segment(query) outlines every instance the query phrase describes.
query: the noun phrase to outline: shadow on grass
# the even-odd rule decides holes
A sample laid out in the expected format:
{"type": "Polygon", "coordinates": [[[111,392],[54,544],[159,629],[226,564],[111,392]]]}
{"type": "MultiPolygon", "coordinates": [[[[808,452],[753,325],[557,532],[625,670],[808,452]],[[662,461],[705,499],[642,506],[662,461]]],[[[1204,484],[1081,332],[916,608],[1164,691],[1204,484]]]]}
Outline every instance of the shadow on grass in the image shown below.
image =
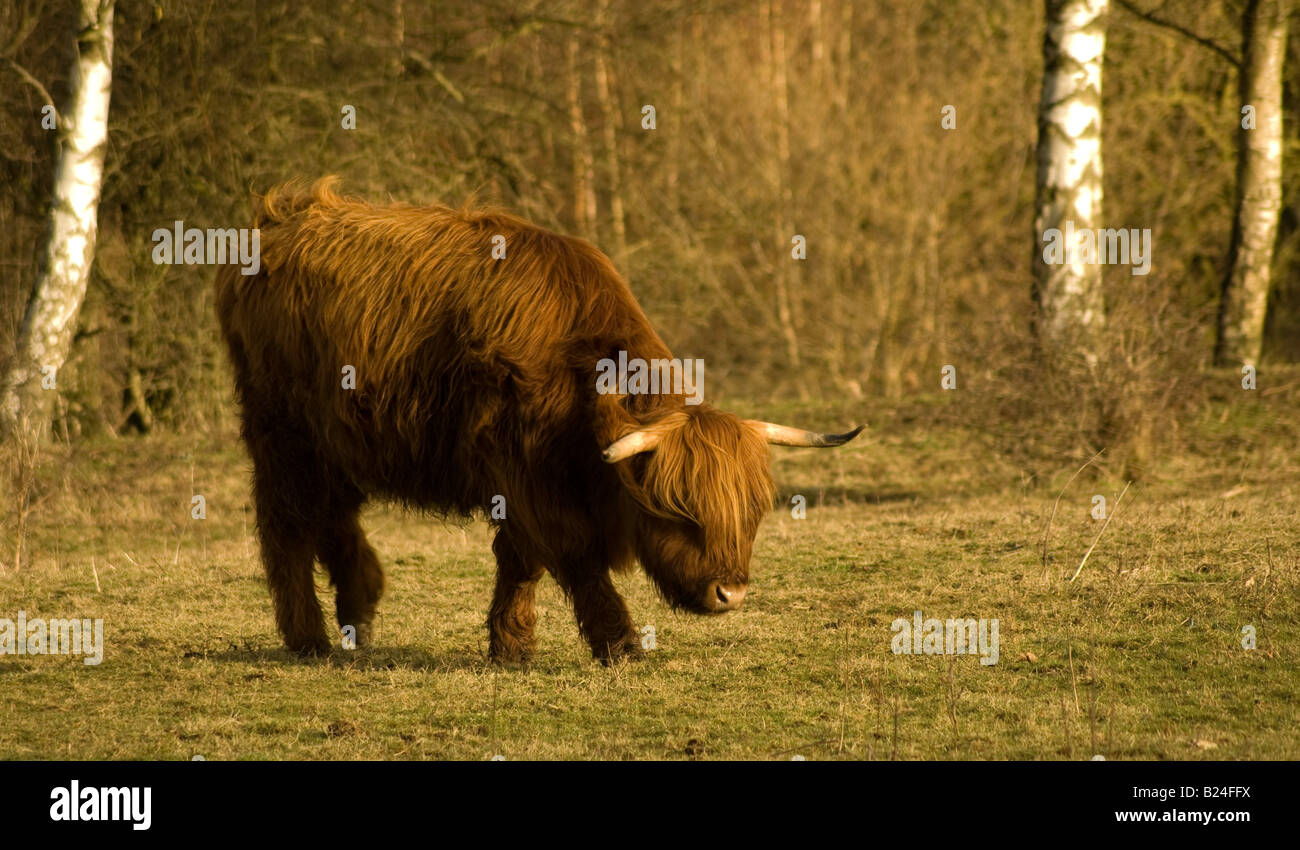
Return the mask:
{"type": "Polygon", "coordinates": [[[777,505],[788,505],[793,497],[797,495],[803,496],[811,506],[843,504],[877,504],[918,500],[922,497],[920,491],[906,490],[888,490],[856,486],[805,486],[781,485],[777,491],[777,505]]]}
{"type": "Polygon", "coordinates": [[[189,649],[182,654],[185,659],[199,658],[222,663],[252,664],[262,666],[350,668],[369,671],[402,669],[419,672],[486,671],[496,669],[481,652],[453,649],[439,652],[417,647],[395,647],[381,646],[351,651],[335,648],[326,656],[303,656],[279,646],[238,645],[230,644],[224,649],[189,649]]]}

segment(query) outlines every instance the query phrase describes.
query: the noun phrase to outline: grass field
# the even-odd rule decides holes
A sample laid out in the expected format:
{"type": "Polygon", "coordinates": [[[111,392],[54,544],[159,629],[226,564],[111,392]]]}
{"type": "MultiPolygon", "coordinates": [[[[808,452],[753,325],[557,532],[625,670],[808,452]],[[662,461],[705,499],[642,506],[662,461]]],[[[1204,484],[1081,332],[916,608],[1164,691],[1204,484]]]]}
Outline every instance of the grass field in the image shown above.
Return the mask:
{"type": "Polygon", "coordinates": [[[494,574],[486,524],[457,527],[381,505],[369,510],[364,523],[388,573],[373,649],[302,662],[280,648],[253,538],[246,456],[231,431],[46,447],[25,525],[25,562],[15,571],[16,497],[0,508],[0,616],[104,618],[104,662],[88,667],[78,656],[0,656],[0,759],[56,759],[659,759],[1213,759],[1300,758],[1300,608],[1296,422],[1300,392],[1290,390],[1210,403],[1185,427],[1186,447],[1175,457],[1160,457],[1114,508],[1125,481],[1081,475],[1062,493],[1044,560],[1045,529],[1056,499],[1080,463],[1064,459],[1050,471],[1032,470],[993,450],[983,433],[939,415],[940,399],[898,410],[864,405],[760,411],[804,424],[833,427],[864,417],[873,431],[841,451],[773,450],[780,500],[758,535],[749,600],[742,611],[712,619],[671,613],[639,572],[618,578],[637,623],[654,627],[656,647],[645,660],[604,668],[591,660],[563,597],[548,578],[539,594],[539,657],[527,669],[498,669],[487,663],[485,617],[494,574]],[[894,655],[890,622],[920,609],[925,616],[999,619],[999,663],[985,666],[974,656],[894,655]],[[1074,584],[1067,581],[1102,528],[1089,512],[1095,495],[1105,495],[1113,517],[1074,584]],[[191,519],[191,496],[206,497],[207,519],[191,519]],[[790,515],[794,494],[807,497],[806,520],[790,515]],[[1256,629],[1257,649],[1243,649],[1243,626],[1256,629]]]}

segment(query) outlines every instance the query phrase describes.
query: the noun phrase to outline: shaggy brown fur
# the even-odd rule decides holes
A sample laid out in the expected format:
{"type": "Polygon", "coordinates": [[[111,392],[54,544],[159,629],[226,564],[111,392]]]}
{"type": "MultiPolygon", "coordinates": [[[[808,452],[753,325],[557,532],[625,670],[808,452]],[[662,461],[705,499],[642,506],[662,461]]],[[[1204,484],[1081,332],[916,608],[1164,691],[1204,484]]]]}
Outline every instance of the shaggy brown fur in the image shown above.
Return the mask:
{"type": "Polygon", "coordinates": [[[647,360],[672,356],[607,258],[587,242],[549,232],[505,213],[403,205],[377,206],[337,196],[329,178],[306,190],[291,185],[273,190],[258,203],[253,224],[261,229],[261,270],[250,277],[227,265],[217,275],[217,310],[234,366],[245,439],[253,460],[258,533],[279,629],[291,650],[323,653],[330,646],[313,585],[313,562],[320,560],[336,589],[337,623],[354,626],[365,643],[384,584],[381,567],[356,519],[369,496],[392,498],[445,515],[489,514],[495,496],[504,496],[507,518],[493,521],[498,572],[488,621],[491,657],[505,662],[526,659],[534,644],[534,586],[549,571],[572,601],[581,632],[601,660],[639,651],[638,637],[609,573],[638,560],[669,604],[700,613],[712,582],[745,584],[754,534],[773,497],[765,440],[734,416],[705,405],[687,406],[682,395],[601,396],[595,389],[598,361],[622,351],[647,360]],[[637,428],[658,423],[665,433],[656,450],[613,464],[601,462],[601,449],[637,428]],[[492,259],[492,236],[506,237],[506,259],[492,259]],[[343,389],[343,367],[355,367],[356,389],[343,389]]]}

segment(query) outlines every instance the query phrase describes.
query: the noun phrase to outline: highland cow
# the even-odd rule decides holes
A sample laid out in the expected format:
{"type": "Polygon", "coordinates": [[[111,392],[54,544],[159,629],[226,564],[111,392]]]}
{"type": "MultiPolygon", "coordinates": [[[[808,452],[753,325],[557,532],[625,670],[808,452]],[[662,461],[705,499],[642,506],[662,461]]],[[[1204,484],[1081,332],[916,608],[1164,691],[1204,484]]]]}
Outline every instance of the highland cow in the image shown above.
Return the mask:
{"type": "Polygon", "coordinates": [[[534,647],[534,588],[548,571],[572,603],[580,631],[598,660],[638,654],[641,643],[610,574],[639,562],[667,604],[695,613],[717,613],[738,608],[745,597],[755,531],[774,497],[767,445],[836,446],[858,434],[826,435],[740,418],[705,404],[687,405],[685,392],[633,395],[596,391],[597,363],[606,358],[668,359],[671,354],[606,256],[585,241],[553,233],[505,213],[402,205],[378,206],[338,196],[327,178],[307,190],[292,185],[272,190],[255,205],[254,225],[261,230],[261,266],[253,276],[227,264],[216,275],[217,312],[233,364],[244,438],[252,458],[257,530],[277,624],[288,648],[303,653],[326,653],[330,645],[313,584],[314,562],[321,562],[335,588],[337,622],[366,644],[384,582],[380,563],[357,521],[368,497],[387,498],[446,517],[487,516],[495,527],[496,584],[488,618],[490,658],[499,662],[522,662],[534,647]]]}

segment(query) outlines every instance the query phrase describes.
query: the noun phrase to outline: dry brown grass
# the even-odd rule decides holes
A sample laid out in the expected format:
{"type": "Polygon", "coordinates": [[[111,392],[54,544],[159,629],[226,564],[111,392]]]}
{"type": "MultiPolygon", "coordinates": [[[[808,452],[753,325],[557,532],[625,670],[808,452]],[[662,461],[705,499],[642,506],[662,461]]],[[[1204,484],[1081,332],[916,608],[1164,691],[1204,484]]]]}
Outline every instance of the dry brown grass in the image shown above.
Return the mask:
{"type": "Polygon", "coordinates": [[[620,579],[637,623],[655,626],[657,647],[645,662],[606,669],[591,662],[558,589],[545,581],[539,595],[539,657],[525,670],[500,670],[487,663],[484,620],[492,573],[488,531],[481,523],[458,529],[388,508],[373,508],[364,521],[389,575],[374,649],[305,664],[283,652],[275,631],[251,533],[245,459],[231,434],[94,443],[45,461],[40,485],[48,495],[29,518],[30,563],[0,577],[0,615],[104,617],[107,652],[98,668],[62,656],[0,658],[0,758],[406,759],[592,759],[840,759],[1298,758],[1300,587],[1296,442],[1273,439],[1273,417],[1291,417],[1295,399],[1282,392],[1254,397],[1255,410],[1210,407],[1189,423],[1184,454],[1157,457],[1147,481],[1134,485],[1076,583],[1067,583],[1100,526],[1089,514],[1094,493],[1113,501],[1124,482],[1115,476],[1075,480],[1062,495],[1045,573],[1040,542],[1054,499],[1078,464],[1064,463],[1038,483],[1021,475],[1019,465],[986,451],[979,429],[938,424],[953,408],[922,422],[926,406],[848,410],[808,405],[779,414],[819,428],[864,415],[873,435],[838,452],[788,451],[776,456],[780,503],[759,533],[751,598],[743,611],[717,619],[672,614],[639,574],[620,579]],[[975,658],[893,655],[890,623],[918,609],[937,617],[1000,618],[1000,663],[981,667],[975,658]],[[197,490],[208,498],[208,520],[189,519],[190,496],[197,490]],[[793,519],[788,501],[796,492],[808,498],[808,519],[793,519]],[[1241,648],[1244,625],[1257,627],[1258,649],[1241,648]]]}

